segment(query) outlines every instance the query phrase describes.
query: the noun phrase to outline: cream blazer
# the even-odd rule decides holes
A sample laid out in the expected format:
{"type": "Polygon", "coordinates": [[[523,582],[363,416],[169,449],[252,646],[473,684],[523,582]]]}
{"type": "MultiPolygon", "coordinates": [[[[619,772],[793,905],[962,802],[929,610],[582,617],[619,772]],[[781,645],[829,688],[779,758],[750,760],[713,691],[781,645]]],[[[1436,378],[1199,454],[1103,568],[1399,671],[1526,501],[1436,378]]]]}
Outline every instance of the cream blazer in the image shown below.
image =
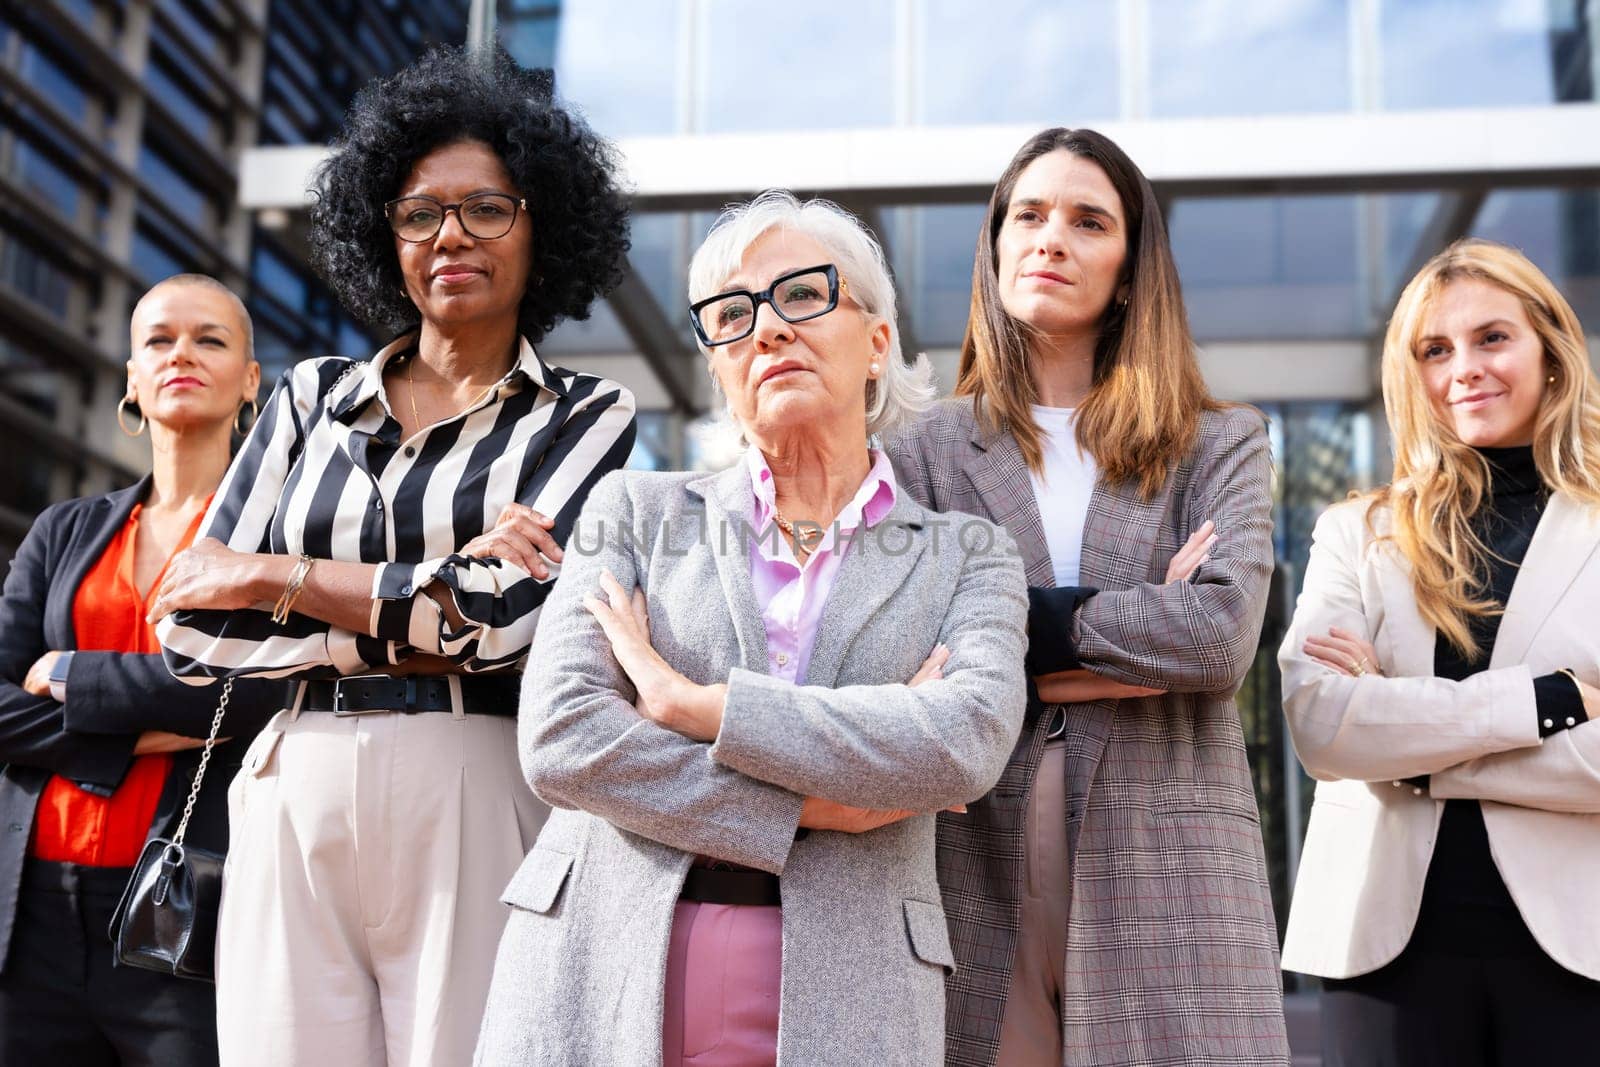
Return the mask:
{"type": "MultiPolygon", "coordinates": [[[[1552,958],[1572,971],[1600,981],[1600,707],[1589,706],[1590,721],[1540,741],[1532,677],[1569,667],[1587,684],[1600,686],[1600,512],[1556,493],[1547,504],[1509,598],[1488,669],[1461,682],[1434,677],[1435,628],[1421,618],[1412,593],[1409,567],[1391,542],[1377,542],[1366,521],[1367,501],[1349,501],[1330,508],[1318,522],[1296,614],[1279,653],[1287,720],[1299,758],[1318,783],[1292,902],[1283,954],[1284,969],[1338,979],[1367,973],[1396,958],[1411,937],[1445,799],[1479,798],[1494,861],[1533,936],[1552,958]],[[1305,639],[1335,625],[1366,636],[1375,648],[1384,677],[1353,677],[1324,668],[1301,652],[1305,639]],[[1426,791],[1400,779],[1431,774],[1426,791]]],[[[1374,515],[1380,534],[1387,531],[1387,512],[1374,515]]]]}

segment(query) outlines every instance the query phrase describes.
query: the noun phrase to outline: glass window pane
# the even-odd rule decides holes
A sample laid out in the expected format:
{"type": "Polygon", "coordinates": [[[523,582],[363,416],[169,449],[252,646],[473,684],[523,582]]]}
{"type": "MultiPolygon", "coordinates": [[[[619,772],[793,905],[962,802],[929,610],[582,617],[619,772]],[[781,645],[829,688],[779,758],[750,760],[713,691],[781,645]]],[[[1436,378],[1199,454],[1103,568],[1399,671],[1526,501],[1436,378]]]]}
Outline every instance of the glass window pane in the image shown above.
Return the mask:
{"type": "Polygon", "coordinates": [[[1175,201],[1169,216],[1169,226],[1192,327],[1199,341],[1262,339],[1321,339],[1359,336],[1371,327],[1367,289],[1361,267],[1359,198],[1352,195],[1191,199],[1175,201]]]}
{"type": "Polygon", "coordinates": [[[37,305],[59,317],[65,317],[73,280],[70,275],[38,249],[13,235],[0,232],[0,282],[37,305]]]}
{"type": "MultiPolygon", "coordinates": [[[[961,204],[898,209],[883,212],[899,297],[917,342],[923,349],[959,347],[968,317],[974,254],[987,207],[982,204],[961,204]]],[[[947,390],[954,382],[941,382],[947,390]]]]}
{"type": "Polygon", "coordinates": [[[1600,190],[1584,188],[1580,189],[1527,189],[1495,191],[1487,198],[1472,231],[1473,235],[1516,246],[1547,274],[1569,300],[1590,335],[1600,331],[1600,190]]]}
{"type": "Polygon", "coordinates": [[[263,243],[258,241],[252,260],[252,281],[294,312],[303,313],[306,309],[308,294],[308,286],[304,276],[283,257],[277,254],[263,243]]]}
{"type": "Polygon", "coordinates": [[[1056,0],[989,0],[978,6],[967,0],[925,0],[917,18],[919,121],[930,124],[1035,123],[1042,125],[1074,125],[1118,114],[1119,76],[1118,17],[1116,0],[1078,0],[1067,13],[1056,0]],[[994,48],[973,48],[975,38],[1000,41],[994,48]]]}
{"type": "Polygon", "coordinates": [[[1149,86],[1151,114],[1162,117],[1341,111],[1350,107],[1349,0],[1278,0],[1272,3],[1239,3],[1234,0],[1149,0],[1149,86]]]}
{"type": "Polygon", "coordinates": [[[138,174],[150,185],[150,192],[187,221],[203,231],[209,231],[215,224],[210,200],[203,190],[185,177],[164,157],[147,144],[141,148],[138,164],[138,174]]]}
{"type": "Polygon", "coordinates": [[[1597,13],[1579,17],[1585,5],[1534,0],[1382,0],[1383,106],[1395,109],[1534,105],[1558,101],[1594,99],[1593,42],[1597,13]]]}
{"type": "Polygon", "coordinates": [[[557,94],[577,107],[599,133],[609,137],[672,133],[678,128],[678,52],[680,0],[659,0],[645,5],[627,0],[568,0],[562,6],[555,56],[557,94]]]}
{"type": "Polygon", "coordinates": [[[703,129],[712,132],[810,130],[887,126],[894,122],[893,69],[895,0],[856,0],[847,13],[826,7],[800,9],[753,0],[705,0],[704,36],[699,67],[703,129]]]}
{"type": "Polygon", "coordinates": [[[170,73],[163,64],[153,59],[146,68],[145,85],[151,96],[158,100],[172,115],[174,119],[204,141],[214,143],[218,141],[218,121],[215,115],[170,73]]]}
{"type": "Polygon", "coordinates": [[[192,263],[186,262],[164,244],[155,238],[144,228],[135,229],[132,245],[132,264],[142,277],[147,287],[175,274],[182,273],[195,269],[192,263]]]}

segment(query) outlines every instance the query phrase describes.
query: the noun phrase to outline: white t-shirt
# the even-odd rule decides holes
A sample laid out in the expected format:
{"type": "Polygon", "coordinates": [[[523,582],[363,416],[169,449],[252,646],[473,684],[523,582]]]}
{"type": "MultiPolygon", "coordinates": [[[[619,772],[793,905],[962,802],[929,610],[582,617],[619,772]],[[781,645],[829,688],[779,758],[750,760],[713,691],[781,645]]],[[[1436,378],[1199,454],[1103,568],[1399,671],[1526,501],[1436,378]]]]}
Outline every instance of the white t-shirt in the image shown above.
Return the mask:
{"type": "Polygon", "coordinates": [[[1034,406],[1032,410],[1035,421],[1043,432],[1044,474],[1030,472],[1057,587],[1080,586],[1080,568],[1083,534],[1089,502],[1100,471],[1093,457],[1079,449],[1075,434],[1075,409],[1034,406]]]}

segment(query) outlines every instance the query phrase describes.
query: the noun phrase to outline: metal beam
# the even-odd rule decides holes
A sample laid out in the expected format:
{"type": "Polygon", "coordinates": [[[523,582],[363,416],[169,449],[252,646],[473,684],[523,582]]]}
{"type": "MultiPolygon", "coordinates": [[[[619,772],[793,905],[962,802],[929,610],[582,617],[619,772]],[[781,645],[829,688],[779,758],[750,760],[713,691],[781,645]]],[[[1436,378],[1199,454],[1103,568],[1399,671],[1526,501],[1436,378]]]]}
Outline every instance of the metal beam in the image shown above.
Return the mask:
{"type": "MultiPolygon", "coordinates": [[[[1555,107],[1125,121],[1100,126],[1137,161],[1164,197],[1423,190],[1600,183],[1600,104],[1565,104],[1555,107]]],[[[972,127],[898,127],[881,129],[630,138],[618,141],[637,210],[711,210],[769,187],[802,189],[863,205],[982,202],[1017,146],[1037,131],[1031,125],[972,127]]],[[[245,153],[239,197],[246,208],[302,208],[308,201],[309,175],[326,148],[258,147],[245,153]]]]}
{"type": "Polygon", "coordinates": [[[1385,302],[1378,309],[1380,322],[1386,321],[1405,287],[1429,259],[1453,241],[1467,234],[1478,216],[1487,195],[1484,189],[1449,192],[1442,194],[1432,216],[1419,234],[1410,258],[1385,302]]]}
{"type": "Polygon", "coordinates": [[[673,410],[688,414],[696,413],[691,376],[697,354],[683,339],[683,331],[673,326],[631,263],[626,264],[623,282],[607,297],[611,310],[670,398],[673,410]]]}

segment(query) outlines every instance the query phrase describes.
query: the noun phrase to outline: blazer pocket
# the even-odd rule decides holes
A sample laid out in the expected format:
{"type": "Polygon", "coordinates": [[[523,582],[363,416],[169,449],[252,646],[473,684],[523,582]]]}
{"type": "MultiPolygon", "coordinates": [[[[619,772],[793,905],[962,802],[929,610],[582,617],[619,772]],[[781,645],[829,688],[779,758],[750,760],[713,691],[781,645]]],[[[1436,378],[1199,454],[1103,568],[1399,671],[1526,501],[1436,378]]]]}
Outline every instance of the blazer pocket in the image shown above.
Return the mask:
{"type": "Polygon", "coordinates": [[[503,903],[535,913],[547,914],[554,908],[574,863],[574,856],[535,845],[513,876],[500,898],[503,903]]]}
{"type": "Polygon", "coordinates": [[[914,954],[924,962],[943,968],[946,974],[953,974],[955,970],[955,961],[949,938],[949,933],[945,915],[941,905],[913,899],[904,899],[903,904],[909,940],[914,954]]]}

